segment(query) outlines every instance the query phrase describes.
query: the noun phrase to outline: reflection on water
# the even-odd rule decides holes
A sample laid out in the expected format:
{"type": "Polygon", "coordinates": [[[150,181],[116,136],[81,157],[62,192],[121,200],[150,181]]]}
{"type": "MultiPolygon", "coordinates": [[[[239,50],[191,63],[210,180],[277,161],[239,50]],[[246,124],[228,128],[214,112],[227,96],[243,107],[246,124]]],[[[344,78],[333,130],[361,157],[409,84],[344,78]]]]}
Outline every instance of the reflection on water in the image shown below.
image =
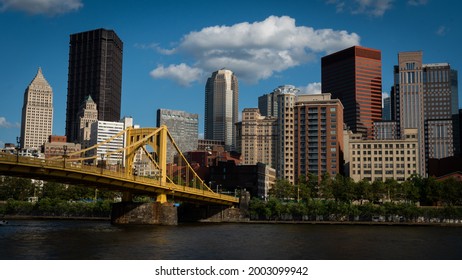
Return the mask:
{"type": "Polygon", "coordinates": [[[176,226],[117,226],[105,221],[63,221],[17,220],[0,227],[0,259],[125,259],[238,259],[360,259],[462,259],[462,227],[385,226],[278,224],[187,224],[176,226]]]}

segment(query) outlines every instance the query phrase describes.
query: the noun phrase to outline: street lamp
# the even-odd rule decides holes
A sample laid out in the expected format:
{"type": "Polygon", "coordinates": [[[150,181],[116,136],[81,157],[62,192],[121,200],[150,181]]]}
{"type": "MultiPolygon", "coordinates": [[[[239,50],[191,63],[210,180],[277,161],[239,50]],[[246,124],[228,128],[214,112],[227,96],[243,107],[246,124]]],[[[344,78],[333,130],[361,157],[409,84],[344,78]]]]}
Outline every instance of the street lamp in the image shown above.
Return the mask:
{"type": "Polygon", "coordinates": [[[103,170],[104,158],[104,154],[101,154],[101,174],[103,174],[103,170]]]}
{"type": "Polygon", "coordinates": [[[67,152],[67,147],[68,149],[67,145],[63,145],[63,168],[66,168],[66,164],[67,152]]]}
{"type": "Polygon", "coordinates": [[[20,148],[21,137],[16,137],[17,145],[16,149],[17,151],[17,164],[19,161],[19,154],[21,147],[20,148]]]}

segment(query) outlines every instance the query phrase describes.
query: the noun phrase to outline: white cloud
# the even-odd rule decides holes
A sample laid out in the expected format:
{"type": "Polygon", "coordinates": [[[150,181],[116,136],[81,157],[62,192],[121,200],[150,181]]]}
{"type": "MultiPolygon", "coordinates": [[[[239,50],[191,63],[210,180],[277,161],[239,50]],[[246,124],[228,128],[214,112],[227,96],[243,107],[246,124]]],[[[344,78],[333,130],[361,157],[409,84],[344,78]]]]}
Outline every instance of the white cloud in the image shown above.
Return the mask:
{"type": "Polygon", "coordinates": [[[0,128],[15,128],[19,127],[19,124],[18,123],[14,124],[9,122],[10,121],[7,121],[5,117],[0,117],[0,128]]]}
{"type": "MultiPolygon", "coordinates": [[[[380,17],[384,15],[387,10],[391,9],[393,0],[327,0],[326,3],[328,4],[335,5],[337,13],[340,13],[344,11],[346,6],[353,15],[359,14],[364,14],[375,17],[380,17]]],[[[420,2],[417,0],[413,2],[420,2]]],[[[420,0],[421,2],[426,0],[420,0]]]]}
{"type": "Polygon", "coordinates": [[[190,86],[191,83],[200,79],[203,73],[201,69],[197,68],[193,68],[183,63],[178,65],[170,65],[166,68],[162,65],[160,65],[155,69],[150,72],[150,75],[154,78],[158,79],[162,78],[166,78],[171,79],[183,86],[190,86]]]}
{"type": "Polygon", "coordinates": [[[389,97],[391,96],[386,92],[382,92],[382,107],[384,107],[384,100],[389,97]]]}
{"type": "Polygon", "coordinates": [[[0,0],[0,12],[11,11],[19,11],[34,15],[43,14],[53,16],[53,15],[64,14],[70,12],[75,11],[83,7],[83,4],[81,0],[0,0]]]}
{"type": "Polygon", "coordinates": [[[428,2],[428,0],[409,0],[408,3],[408,5],[413,6],[417,6],[426,5],[428,2]]]}
{"type": "Polygon", "coordinates": [[[172,49],[160,49],[163,54],[180,54],[192,57],[194,61],[194,69],[199,69],[206,73],[211,73],[217,69],[226,68],[231,70],[237,75],[238,79],[254,83],[270,77],[275,73],[315,60],[317,53],[326,54],[355,45],[359,45],[360,37],[355,33],[351,33],[329,29],[320,29],[316,30],[310,27],[302,26],[296,26],[294,18],[286,16],[271,16],[262,21],[252,23],[244,22],[229,26],[213,26],[204,28],[199,31],[193,31],[183,37],[177,47],[172,49]]]}
{"type": "Polygon", "coordinates": [[[446,27],[447,26],[441,26],[437,29],[436,34],[439,36],[445,36],[447,34],[448,30],[446,27]]]}
{"type": "Polygon", "coordinates": [[[315,83],[311,83],[306,86],[303,87],[299,87],[300,91],[300,94],[320,94],[321,92],[321,83],[319,82],[313,82],[315,83]]]}

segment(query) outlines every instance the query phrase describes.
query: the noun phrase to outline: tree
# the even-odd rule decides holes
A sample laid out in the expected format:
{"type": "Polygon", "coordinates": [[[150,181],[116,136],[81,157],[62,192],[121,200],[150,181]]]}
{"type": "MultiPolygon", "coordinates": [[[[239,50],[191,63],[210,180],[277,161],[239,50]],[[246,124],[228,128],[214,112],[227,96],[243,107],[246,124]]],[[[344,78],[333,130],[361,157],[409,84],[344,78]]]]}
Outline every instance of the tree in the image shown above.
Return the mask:
{"type": "Polygon", "coordinates": [[[319,185],[319,197],[326,199],[334,198],[333,197],[333,188],[332,179],[329,173],[328,174],[327,172],[322,175],[320,184],[319,185]]]}
{"type": "Polygon", "coordinates": [[[277,179],[277,180],[274,186],[270,189],[269,194],[270,197],[279,199],[284,200],[288,200],[292,198],[296,197],[296,195],[294,185],[291,184],[288,180],[284,179],[277,179]]]}

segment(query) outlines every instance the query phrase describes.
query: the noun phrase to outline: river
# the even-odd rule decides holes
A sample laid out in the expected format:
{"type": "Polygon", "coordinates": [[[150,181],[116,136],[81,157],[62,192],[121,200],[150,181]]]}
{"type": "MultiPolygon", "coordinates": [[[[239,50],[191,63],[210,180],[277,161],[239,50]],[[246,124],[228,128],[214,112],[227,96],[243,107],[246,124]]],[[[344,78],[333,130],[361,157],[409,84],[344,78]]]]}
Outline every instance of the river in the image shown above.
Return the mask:
{"type": "Polygon", "coordinates": [[[93,260],[97,259],[116,260],[187,260],[191,259],[196,260],[208,259],[213,260],[254,260],[259,259],[310,260],[399,260],[404,259],[417,260],[462,259],[462,227],[438,226],[397,226],[375,225],[323,225],[301,224],[236,224],[232,223],[214,224],[197,223],[193,224],[181,224],[177,226],[154,226],[112,225],[107,221],[32,220],[10,220],[8,225],[0,227],[0,260],[61,260],[93,260]]]}

